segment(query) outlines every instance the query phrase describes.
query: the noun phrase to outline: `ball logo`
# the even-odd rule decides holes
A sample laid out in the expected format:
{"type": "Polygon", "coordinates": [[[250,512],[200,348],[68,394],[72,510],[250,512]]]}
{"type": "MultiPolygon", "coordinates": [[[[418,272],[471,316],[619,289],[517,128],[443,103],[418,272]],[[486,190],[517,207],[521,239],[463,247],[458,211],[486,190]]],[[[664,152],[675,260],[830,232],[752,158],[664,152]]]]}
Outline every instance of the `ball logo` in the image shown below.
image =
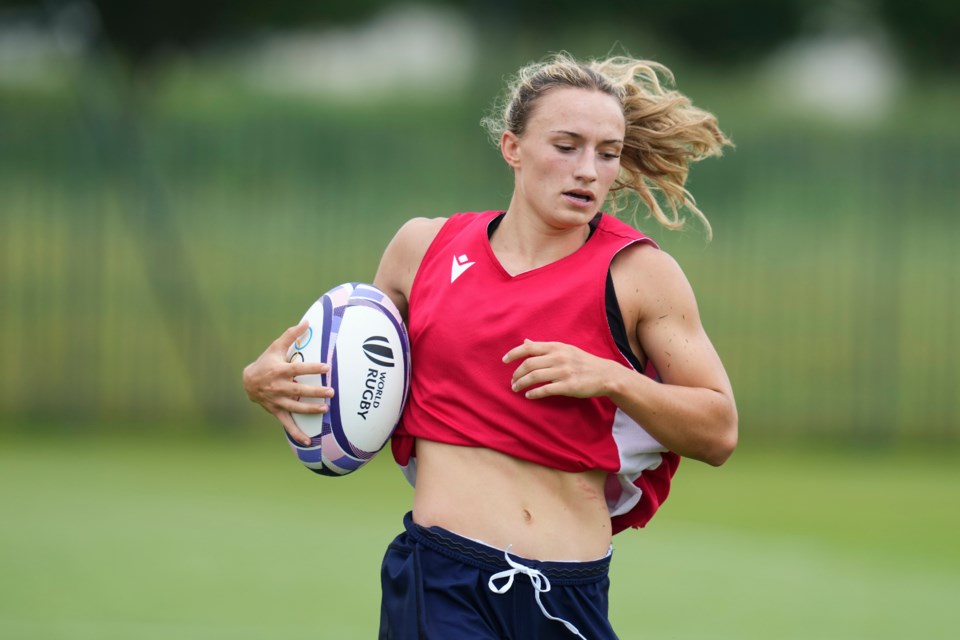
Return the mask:
{"type": "Polygon", "coordinates": [[[395,363],[393,350],[390,346],[387,338],[383,336],[371,336],[365,340],[362,346],[364,353],[369,360],[377,365],[385,367],[394,367],[395,363]]]}

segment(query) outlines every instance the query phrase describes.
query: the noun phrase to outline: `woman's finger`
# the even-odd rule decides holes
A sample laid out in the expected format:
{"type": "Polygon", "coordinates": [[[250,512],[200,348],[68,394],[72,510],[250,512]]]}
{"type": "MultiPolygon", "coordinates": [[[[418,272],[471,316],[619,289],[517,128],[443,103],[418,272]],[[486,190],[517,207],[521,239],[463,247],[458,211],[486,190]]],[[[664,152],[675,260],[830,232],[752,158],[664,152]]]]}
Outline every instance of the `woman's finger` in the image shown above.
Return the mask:
{"type": "Polygon", "coordinates": [[[326,363],[320,362],[304,362],[298,361],[289,363],[287,370],[291,378],[298,376],[309,375],[327,374],[330,370],[330,366],[326,363]]]}
{"type": "Polygon", "coordinates": [[[536,342],[529,339],[524,339],[523,343],[510,350],[503,356],[502,361],[508,363],[523,358],[527,358],[534,355],[538,355],[546,352],[546,349],[550,343],[536,342]]]}
{"type": "Polygon", "coordinates": [[[277,350],[281,351],[285,354],[301,335],[308,329],[309,325],[308,320],[302,320],[301,322],[286,329],[273,343],[272,347],[277,350]]]}
{"type": "Polygon", "coordinates": [[[311,438],[301,430],[297,426],[291,414],[287,411],[278,411],[274,414],[281,423],[287,434],[296,442],[303,446],[310,446],[311,442],[311,438]]]}
{"type": "Polygon", "coordinates": [[[332,398],[335,393],[333,388],[329,387],[314,385],[308,385],[293,381],[290,386],[290,397],[323,398],[332,398]]]}

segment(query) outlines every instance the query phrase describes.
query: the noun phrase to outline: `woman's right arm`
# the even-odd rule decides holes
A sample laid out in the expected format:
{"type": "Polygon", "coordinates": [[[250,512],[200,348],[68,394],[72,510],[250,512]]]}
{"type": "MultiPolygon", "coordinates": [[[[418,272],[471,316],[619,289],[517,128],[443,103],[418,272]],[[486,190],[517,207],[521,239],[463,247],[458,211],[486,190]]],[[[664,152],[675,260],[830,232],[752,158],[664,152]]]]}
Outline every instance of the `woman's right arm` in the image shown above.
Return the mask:
{"type": "Polygon", "coordinates": [[[333,396],[333,388],[301,384],[295,378],[302,375],[328,373],[329,367],[326,363],[287,362],[287,354],[290,347],[307,328],[308,322],[304,321],[286,330],[253,362],[245,367],[243,373],[243,386],[250,400],[259,404],[267,411],[276,417],[291,438],[302,445],[309,446],[310,438],[298,428],[291,413],[324,413],[327,409],[326,403],[305,403],[300,398],[329,398],[333,396]]]}
{"type": "MultiPolygon", "coordinates": [[[[256,360],[245,367],[243,373],[243,386],[250,400],[259,404],[267,411],[275,416],[293,440],[306,446],[310,445],[310,438],[298,428],[291,413],[317,414],[327,411],[327,403],[305,403],[301,398],[331,398],[334,393],[332,388],[299,383],[296,378],[303,375],[328,373],[329,367],[324,363],[287,362],[287,354],[290,347],[307,328],[305,321],[283,332],[256,360]]],[[[408,298],[415,274],[428,247],[442,226],[445,219],[414,218],[405,223],[398,231],[384,252],[373,284],[386,293],[397,306],[406,321],[408,311],[408,298]]]]}

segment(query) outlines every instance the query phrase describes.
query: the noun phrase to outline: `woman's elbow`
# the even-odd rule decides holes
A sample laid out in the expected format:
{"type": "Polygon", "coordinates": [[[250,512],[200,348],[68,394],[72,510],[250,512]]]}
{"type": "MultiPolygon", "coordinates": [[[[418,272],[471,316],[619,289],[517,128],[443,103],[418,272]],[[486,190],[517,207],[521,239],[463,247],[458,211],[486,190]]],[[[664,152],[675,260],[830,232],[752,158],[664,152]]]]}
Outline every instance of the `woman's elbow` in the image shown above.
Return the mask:
{"type": "Polygon", "coordinates": [[[718,467],[724,464],[730,457],[733,453],[737,445],[737,432],[735,427],[730,434],[719,438],[703,461],[713,466],[718,467]]]}
{"type": "Polygon", "coordinates": [[[701,460],[713,466],[718,467],[724,464],[732,455],[738,444],[738,417],[735,407],[731,406],[727,415],[720,420],[718,427],[706,450],[701,460]]]}

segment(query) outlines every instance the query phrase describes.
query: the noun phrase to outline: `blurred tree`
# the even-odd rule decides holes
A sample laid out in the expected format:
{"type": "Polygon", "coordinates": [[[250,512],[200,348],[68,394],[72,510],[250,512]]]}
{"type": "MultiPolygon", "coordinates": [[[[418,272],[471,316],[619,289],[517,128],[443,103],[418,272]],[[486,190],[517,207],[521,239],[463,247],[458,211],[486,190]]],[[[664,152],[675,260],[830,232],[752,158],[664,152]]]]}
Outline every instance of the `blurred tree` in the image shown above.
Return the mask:
{"type": "Polygon", "coordinates": [[[876,5],[881,19],[889,29],[903,54],[916,65],[956,70],[960,65],[960,45],[957,40],[957,34],[960,29],[960,3],[952,0],[912,0],[908,3],[901,0],[877,0],[876,5]]]}
{"type": "Polygon", "coordinates": [[[769,2],[765,0],[741,0],[735,3],[716,2],[712,0],[688,0],[681,2],[653,3],[647,11],[651,20],[675,42],[700,61],[725,63],[749,61],[769,52],[779,44],[797,35],[804,15],[803,4],[789,2],[769,2]]]}
{"type": "Polygon", "coordinates": [[[333,23],[364,19],[387,3],[382,0],[326,0],[322,2],[304,2],[300,0],[272,0],[268,3],[257,0],[165,0],[161,2],[131,2],[127,0],[93,0],[101,20],[104,38],[113,46],[118,48],[137,60],[143,61],[172,47],[188,48],[205,44],[211,39],[228,37],[267,28],[292,27],[313,23],[333,23]]]}
{"type": "Polygon", "coordinates": [[[361,20],[370,16],[389,3],[385,0],[325,0],[321,2],[305,2],[301,0],[272,0],[268,3],[257,0],[164,0],[160,2],[139,2],[135,0],[0,0],[0,21],[5,15],[16,14],[50,19],[67,10],[78,8],[91,14],[97,21],[99,34],[98,45],[110,48],[135,64],[145,63],[171,49],[188,49],[206,45],[211,41],[244,34],[261,29],[294,27],[315,23],[338,23],[361,20]]]}
{"type": "MultiPolygon", "coordinates": [[[[805,18],[823,7],[847,3],[878,15],[908,59],[922,65],[955,68],[960,62],[960,48],[955,44],[954,33],[960,25],[960,3],[947,0],[817,0],[778,2],[763,0],[673,0],[669,2],[645,0],[611,0],[584,8],[582,0],[419,0],[459,8],[484,25],[512,25],[530,31],[554,29],[561,26],[610,24],[656,33],[702,63],[740,63],[762,54],[802,31],[805,18]]],[[[72,5],[83,5],[94,8],[100,24],[101,44],[115,48],[135,63],[146,61],[172,48],[188,48],[262,29],[360,21],[397,2],[390,0],[326,0],[317,3],[300,0],[167,0],[160,2],[138,2],[134,0],[0,0],[0,19],[4,9],[39,9],[49,14],[72,5]]]]}
{"type": "MultiPolygon", "coordinates": [[[[770,2],[766,0],[740,0],[724,2],[713,0],[675,0],[668,2],[644,0],[613,0],[592,4],[587,12],[581,0],[540,0],[516,3],[498,2],[482,9],[487,12],[500,11],[503,18],[520,21],[528,28],[552,28],[571,24],[586,25],[616,24],[620,29],[633,29],[656,34],[702,62],[723,63],[738,62],[768,51],[777,44],[797,33],[801,24],[805,5],[797,2],[770,2]]],[[[464,4],[455,0],[450,0],[449,4],[464,4]]]]}
{"type": "Polygon", "coordinates": [[[255,0],[165,0],[161,2],[131,2],[127,0],[93,0],[100,18],[105,42],[122,51],[136,61],[145,61],[171,48],[191,48],[206,44],[211,40],[240,35],[260,29],[301,26],[305,24],[321,22],[334,23],[362,19],[369,16],[386,3],[381,0],[327,0],[323,2],[304,2],[300,0],[273,0],[266,2],[255,0]]]}

